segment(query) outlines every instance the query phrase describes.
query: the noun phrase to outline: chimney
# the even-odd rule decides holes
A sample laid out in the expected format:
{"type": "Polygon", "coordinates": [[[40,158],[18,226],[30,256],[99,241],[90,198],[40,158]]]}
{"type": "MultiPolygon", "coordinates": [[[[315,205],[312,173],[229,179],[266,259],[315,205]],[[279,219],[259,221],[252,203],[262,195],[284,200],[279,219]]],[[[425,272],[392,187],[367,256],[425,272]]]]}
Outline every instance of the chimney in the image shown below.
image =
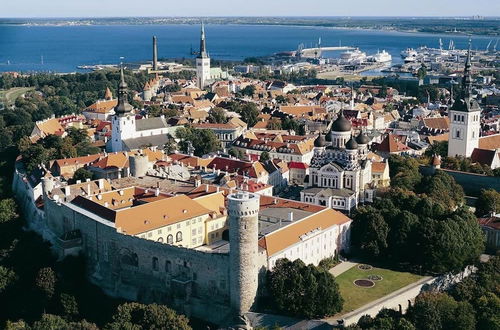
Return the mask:
{"type": "Polygon", "coordinates": [[[64,189],[65,196],[69,196],[70,194],[70,186],[65,186],[64,189]]]}
{"type": "Polygon", "coordinates": [[[153,36],[153,70],[158,70],[158,59],[157,42],[157,37],[155,36],[153,36]]]}
{"type": "Polygon", "coordinates": [[[160,189],[158,188],[156,188],[155,191],[155,196],[158,197],[160,193],[160,189]]]}
{"type": "Polygon", "coordinates": [[[91,185],[89,182],[87,185],[87,195],[89,195],[90,197],[91,193],[91,185]]]}
{"type": "Polygon", "coordinates": [[[293,222],[294,220],[293,210],[292,212],[291,210],[288,214],[288,221],[293,222]]]}
{"type": "Polygon", "coordinates": [[[103,190],[104,188],[104,179],[99,179],[98,182],[98,186],[100,190],[103,190]]]}
{"type": "Polygon", "coordinates": [[[209,190],[209,186],[207,183],[205,186],[205,192],[207,192],[208,194],[209,190]]]}

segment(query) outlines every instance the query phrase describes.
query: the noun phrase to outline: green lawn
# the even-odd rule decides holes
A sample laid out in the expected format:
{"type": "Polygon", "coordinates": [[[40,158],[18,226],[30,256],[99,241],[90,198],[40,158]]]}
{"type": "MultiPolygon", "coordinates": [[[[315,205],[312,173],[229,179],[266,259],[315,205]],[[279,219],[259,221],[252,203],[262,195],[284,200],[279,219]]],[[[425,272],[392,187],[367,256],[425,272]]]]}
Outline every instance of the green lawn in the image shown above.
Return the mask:
{"type": "Polygon", "coordinates": [[[35,89],[31,87],[15,87],[17,88],[12,88],[8,90],[0,90],[0,102],[4,103],[7,105],[13,104],[18,97],[24,94],[28,91],[35,89]]]}
{"type": "Polygon", "coordinates": [[[380,298],[388,294],[423,278],[422,276],[404,272],[399,272],[386,269],[374,268],[370,270],[360,270],[357,265],[340,275],[335,279],[339,285],[341,294],[345,301],[342,314],[350,312],[370,302],[380,298]],[[379,275],[383,277],[383,280],[379,281],[374,281],[376,286],[369,288],[365,288],[359,287],[353,284],[353,281],[357,279],[364,279],[370,275],[379,275]]]}

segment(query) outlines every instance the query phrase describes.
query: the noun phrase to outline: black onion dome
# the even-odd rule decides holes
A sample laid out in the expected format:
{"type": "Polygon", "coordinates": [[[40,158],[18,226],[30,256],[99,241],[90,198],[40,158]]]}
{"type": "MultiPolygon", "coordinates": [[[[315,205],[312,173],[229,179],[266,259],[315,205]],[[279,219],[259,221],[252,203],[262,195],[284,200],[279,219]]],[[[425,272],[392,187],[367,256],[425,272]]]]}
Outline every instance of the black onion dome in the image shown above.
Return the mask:
{"type": "Polygon", "coordinates": [[[359,144],[367,144],[371,141],[370,140],[366,134],[362,133],[361,133],[357,136],[356,141],[359,144]]]}
{"type": "Polygon", "coordinates": [[[350,140],[345,144],[345,148],[351,150],[359,149],[358,148],[358,144],[355,140],[353,136],[351,136],[350,140]]]}
{"type": "Polygon", "coordinates": [[[328,142],[331,142],[332,141],[331,136],[330,132],[329,134],[328,132],[325,136],[325,140],[328,142]]]}
{"type": "Polygon", "coordinates": [[[325,147],[326,143],[324,135],[320,133],[318,137],[314,140],[314,146],[317,147],[325,147]]]}
{"type": "Polygon", "coordinates": [[[351,131],[352,126],[350,121],[344,117],[343,112],[341,112],[337,119],[333,122],[331,129],[331,131],[340,132],[346,132],[351,131]]]}

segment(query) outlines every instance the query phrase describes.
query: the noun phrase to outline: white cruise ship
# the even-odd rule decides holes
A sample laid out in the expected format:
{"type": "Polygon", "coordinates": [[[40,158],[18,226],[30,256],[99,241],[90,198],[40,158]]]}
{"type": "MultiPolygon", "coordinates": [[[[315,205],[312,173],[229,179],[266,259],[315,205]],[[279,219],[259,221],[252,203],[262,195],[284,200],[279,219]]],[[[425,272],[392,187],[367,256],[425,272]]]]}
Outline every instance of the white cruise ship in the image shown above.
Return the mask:
{"type": "Polygon", "coordinates": [[[377,52],[377,54],[373,55],[373,61],[379,63],[385,63],[390,62],[392,61],[392,57],[389,53],[384,50],[381,52],[377,52]]]}
{"type": "Polygon", "coordinates": [[[344,63],[349,64],[361,64],[361,63],[366,61],[367,57],[366,53],[361,51],[360,50],[356,48],[355,50],[349,51],[344,52],[340,54],[341,59],[344,63]]]}

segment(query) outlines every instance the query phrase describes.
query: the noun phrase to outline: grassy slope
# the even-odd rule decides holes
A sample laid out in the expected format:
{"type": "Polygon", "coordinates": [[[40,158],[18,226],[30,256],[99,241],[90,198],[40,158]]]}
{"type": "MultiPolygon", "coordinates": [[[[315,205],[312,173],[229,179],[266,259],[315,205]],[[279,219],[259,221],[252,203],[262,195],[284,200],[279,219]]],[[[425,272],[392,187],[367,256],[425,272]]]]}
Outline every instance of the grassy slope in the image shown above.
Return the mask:
{"type": "Polygon", "coordinates": [[[357,265],[337,277],[336,280],[340,287],[341,294],[345,301],[342,313],[348,313],[372,301],[380,298],[388,294],[414,282],[419,280],[423,277],[421,276],[409,273],[398,272],[386,269],[376,268],[367,271],[358,269],[357,265]],[[381,275],[384,279],[381,281],[377,281],[374,287],[370,288],[362,288],[353,284],[353,281],[357,279],[363,279],[369,275],[381,275]]]}
{"type": "Polygon", "coordinates": [[[1,90],[0,93],[0,102],[2,102],[8,105],[12,104],[18,97],[30,90],[34,89],[30,87],[15,87],[17,88],[12,88],[8,90],[1,90]]]}

